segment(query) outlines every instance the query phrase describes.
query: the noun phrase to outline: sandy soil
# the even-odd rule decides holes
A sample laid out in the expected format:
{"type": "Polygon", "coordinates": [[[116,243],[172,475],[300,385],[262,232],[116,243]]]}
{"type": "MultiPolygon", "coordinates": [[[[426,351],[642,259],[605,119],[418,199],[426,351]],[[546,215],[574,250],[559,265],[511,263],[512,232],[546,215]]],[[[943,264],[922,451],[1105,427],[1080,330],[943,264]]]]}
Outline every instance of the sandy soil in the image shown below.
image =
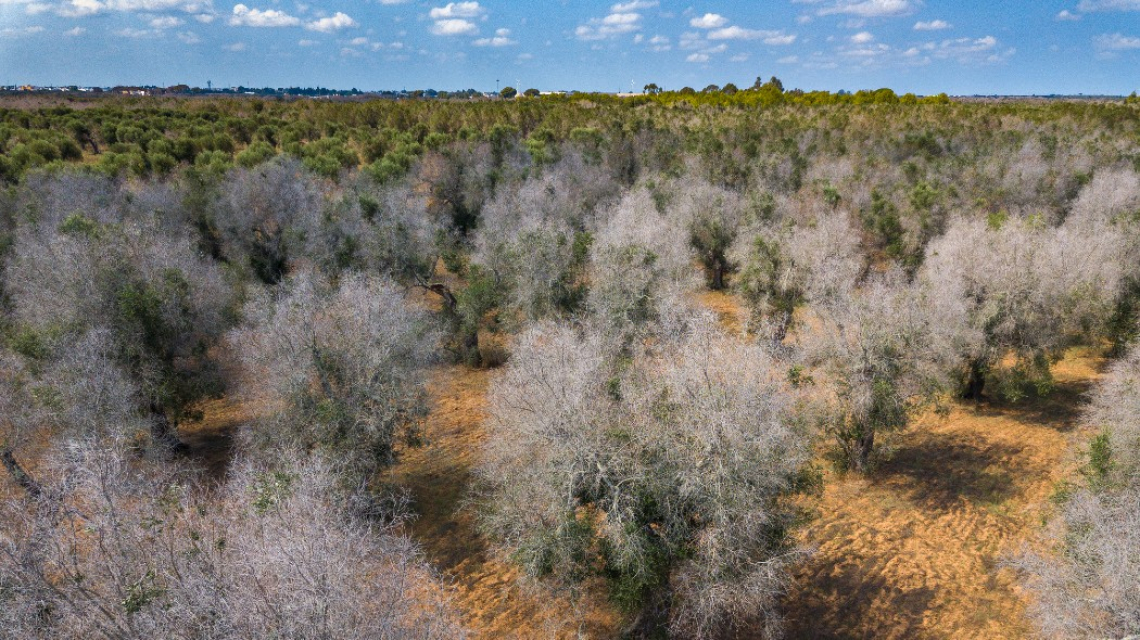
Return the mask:
{"type": "Polygon", "coordinates": [[[1092,434],[1078,423],[1084,394],[1099,375],[1102,359],[1074,352],[1054,368],[1059,388],[1048,398],[1007,406],[956,404],[947,418],[931,415],[920,420],[897,440],[894,455],[869,478],[831,475],[816,506],[818,518],[801,532],[803,543],[816,547],[816,555],[797,572],[795,585],[786,599],[790,638],[1025,638],[1034,635],[1024,615],[1026,603],[1012,572],[1000,566],[1000,559],[1032,541],[1049,507],[1049,498],[1061,481],[1072,476],[1078,464],[1075,452],[1092,434]]]}
{"type": "Polygon", "coordinates": [[[411,490],[416,518],[409,526],[410,534],[423,546],[428,559],[446,576],[454,580],[458,603],[474,638],[535,638],[614,637],[616,617],[596,600],[576,603],[563,598],[521,589],[518,569],[496,557],[478,530],[468,499],[473,467],[478,461],[480,447],[485,438],[486,393],[493,371],[455,366],[442,367],[427,385],[435,405],[424,427],[425,446],[401,452],[401,460],[391,474],[392,481],[411,490]]]}

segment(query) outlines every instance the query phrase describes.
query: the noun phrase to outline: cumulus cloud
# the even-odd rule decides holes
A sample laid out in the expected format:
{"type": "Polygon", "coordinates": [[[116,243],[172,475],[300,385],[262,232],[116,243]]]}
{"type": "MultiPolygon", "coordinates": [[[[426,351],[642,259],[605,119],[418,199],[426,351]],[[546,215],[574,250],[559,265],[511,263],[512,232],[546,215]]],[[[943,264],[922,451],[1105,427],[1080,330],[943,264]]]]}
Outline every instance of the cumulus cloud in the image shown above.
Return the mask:
{"type": "Polygon", "coordinates": [[[949,29],[953,26],[944,20],[934,20],[932,21],[920,21],[915,24],[913,28],[918,31],[933,31],[949,29]]]}
{"type": "Polygon", "coordinates": [[[1081,19],[1081,15],[1072,13],[1068,10],[1062,10],[1054,17],[1058,21],[1077,21],[1081,19]]]}
{"type": "Polygon", "coordinates": [[[44,27],[40,26],[28,26],[30,27],[16,28],[8,28],[0,29],[0,37],[16,37],[36,34],[44,31],[44,27]]]}
{"type": "Polygon", "coordinates": [[[482,47],[501,47],[514,45],[518,43],[510,38],[511,31],[505,28],[497,29],[494,38],[482,38],[474,41],[473,45],[482,47]]]}
{"type": "Polygon", "coordinates": [[[852,15],[867,18],[906,16],[915,10],[915,2],[911,0],[841,0],[835,4],[820,9],[817,13],[822,16],[840,14],[852,15]]]}
{"type": "Polygon", "coordinates": [[[480,16],[486,11],[478,2],[472,1],[466,2],[450,3],[443,7],[437,7],[430,10],[429,16],[434,20],[439,20],[461,18],[475,18],[480,16]]]}
{"type": "Polygon", "coordinates": [[[687,62],[694,63],[707,63],[710,59],[710,55],[703,53],[694,53],[689,55],[686,59],[687,62]]]}
{"type": "Polygon", "coordinates": [[[797,37],[793,35],[784,33],[779,31],[746,29],[738,26],[732,26],[711,31],[708,35],[709,40],[759,40],[768,45],[786,45],[794,43],[797,37]]]}
{"type": "Polygon", "coordinates": [[[344,29],[358,26],[357,22],[349,16],[341,12],[337,12],[332,16],[323,18],[309,22],[306,26],[307,29],[325,33],[329,33],[344,29]]]}
{"type": "Polygon", "coordinates": [[[707,13],[704,15],[690,20],[690,25],[697,28],[708,29],[713,29],[723,27],[728,24],[728,19],[721,15],[712,13],[707,13]]]}
{"type": "Polygon", "coordinates": [[[637,3],[615,4],[611,9],[611,13],[603,18],[592,19],[586,24],[576,28],[575,35],[579,40],[588,41],[602,40],[633,32],[640,30],[641,14],[633,12],[617,12],[612,10],[624,8],[629,4],[637,3]]]}
{"type": "Polygon", "coordinates": [[[869,43],[875,40],[874,35],[868,32],[864,31],[856,34],[850,37],[850,41],[855,44],[864,44],[869,43]]]}
{"type": "Polygon", "coordinates": [[[172,16],[164,16],[155,18],[149,21],[149,25],[153,28],[158,29],[164,29],[176,27],[185,23],[182,19],[172,16]]]}
{"type": "Polygon", "coordinates": [[[445,36],[473,35],[478,33],[478,26],[471,20],[485,15],[486,11],[477,1],[469,1],[465,2],[453,2],[441,7],[432,8],[428,14],[434,22],[430,30],[434,35],[445,36]]]}
{"type": "Polygon", "coordinates": [[[444,36],[469,35],[477,33],[479,28],[473,23],[464,19],[445,19],[436,21],[431,28],[431,32],[435,35],[444,36]]]}
{"type": "Polygon", "coordinates": [[[1082,12],[1115,11],[1140,11],[1140,0],[1081,0],[1078,6],[1078,10],[1082,12]]]}
{"type": "Polygon", "coordinates": [[[64,35],[71,37],[75,37],[80,36],[86,33],[86,29],[82,27],[75,27],[71,29],[64,32],[64,35]]]}
{"type": "Polygon", "coordinates": [[[611,13],[625,13],[638,11],[656,7],[660,3],[655,0],[634,0],[629,2],[615,4],[611,8],[611,13]]]}
{"type": "MultiPolygon", "coordinates": [[[[189,13],[213,13],[212,0],[66,0],[53,6],[55,13],[67,17],[81,17],[106,12],[116,11],[121,12],[143,12],[156,13],[174,11],[189,13]]],[[[28,7],[37,7],[36,11],[50,9],[51,5],[40,3],[31,3],[28,7]]]]}
{"type": "Polygon", "coordinates": [[[185,44],[192,45],[200,43],[201,41],[200,37],[193,32],[188,31],[186,32],[180,32],[176,35],[178,39],[185,44]]]}
{"type": "Polygon", "coordinates": [[[1119,51],[1140,49],[1140,37],[1128,36],[1118,33],[1112,34],[1105,34],[1098,36],[1094,39],[1094,44],[1097,49],[1103,51],[1119,51]]]}
{"type": "Polygon", "coordinates": [[[300,19],[278,10],[268,10],[252,9],[243,4],[238,4],[233,7],[232,14],[229,19],[228,24],[232,26],[241,26],[263,28],[296,27],[302,23],[300,19]]]}

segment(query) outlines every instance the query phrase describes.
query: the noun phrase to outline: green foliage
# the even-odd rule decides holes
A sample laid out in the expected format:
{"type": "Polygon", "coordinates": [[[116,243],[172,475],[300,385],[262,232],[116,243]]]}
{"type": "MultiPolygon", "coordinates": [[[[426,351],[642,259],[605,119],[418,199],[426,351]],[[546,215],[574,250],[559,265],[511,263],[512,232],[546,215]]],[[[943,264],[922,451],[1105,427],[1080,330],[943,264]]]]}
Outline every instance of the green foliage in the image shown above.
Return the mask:
{"type": "Polygon", "coordinates": [[[289,498],[294,492],[295,484],[299,479],[298,475],[277,471],[279,472],[264,472],[258,474],[252,488],[253,494],[251,503],[256,513],[263,515],[289,498]]]}

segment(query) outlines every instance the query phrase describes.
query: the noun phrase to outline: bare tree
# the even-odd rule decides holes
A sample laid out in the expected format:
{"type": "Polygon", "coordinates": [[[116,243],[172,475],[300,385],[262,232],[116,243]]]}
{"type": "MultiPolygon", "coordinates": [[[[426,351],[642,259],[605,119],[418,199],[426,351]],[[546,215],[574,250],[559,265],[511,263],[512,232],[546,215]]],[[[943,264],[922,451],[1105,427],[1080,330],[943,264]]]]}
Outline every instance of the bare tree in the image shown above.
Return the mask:
{"type": "Polygon", "coordinates": [[[223,254],[230,263],[252,270],[253,274],[265,284],[275,285],[287,275],[292,264],[302,253],[303,240],[297,233],[304,219],[319,216],[324,202],[323,188],[317,178],[304,168],[300,161],[283,156],[251,169],[236,169],[230,172],[220,190],[220,196],[212,223],[221,233],[223,254]]]}
{"type": "Polygon", "coordinates": [[[491,390],[491,435],[479,473],[488,490],[484,523],[502,543],[504,551],[521,562],[530,576],[569,587],[599,572],[607,578],[612,596],[631,613],[630,631],[649,635],[669,628],[683,635],[702,637],[745,620],[762,620],[767,635],[777,635],[780,624],[775,602],[785,583],[784,569],[799,553],[787,535],[792,515],[780,498],[793,490],[808,458],[807,438],[791,426],[791,401],[782,372],[758,346],[740,344],[717,329],[711,317],[690,318],[687,329],[628,359],[606,338],[544,323],[522,335],[508,368],[491,390]]]}
{"type": "Polygon", "coordinates": [[[806,362],[820,370],[819,386],[815,404],[816,418],[828,434],[835,438],[844,463],[853,470],[864,471],[871,469],[877,440],[906,426],[913,411],[936,397],[955,354],[950,347],[953,343],[932,330],[932,307],[926,293],[906,284],[901,274],[894,272],[872,279],[862,287],[814,309],[816,320],[802,338],[806,362]]]}
{"type": "Polygon", "coordinates": [[[121,206],[94,210],[97,218],[71,210],[69,203],[49,205],[18,229],[12,256],[5,271],[6,289],[11,298],[13,329],[24,355],[33,358],[60,358],[92,331],[107,335],[116,362],[137,387],[140,408],[151,417],[155,440],[177,445],[177,424],[195,417],[195,402],[218,392],[222,386],[217,364],[210,350],[225,329],[232,291],[216,265],[200,257],[189,234],[153,212],[137,212],[121,206]]]}
{"type": "Polygon", "coordinates": [[[243,361],[245,392],[272,409],[269,416],[254,423],[250,436],[255,449],[300,452],[319,450],[338,457],[356,478],[366,480],[372,471],[393,461],[396,439],[412,436],[425,409],[421,379],[424,365],[431,359],[438,338],[426,313],[407,306],[399,289],[389,280],[373,276],[346,274],[335,285],[312,273],[300,273],[286,283],[287,290],[275,301],[267,295],[257,296],[246,308],[246,326],[232,333],[230,343],[243,361]]]}
{"type": "Polygon", "coordinates": [[[1075,222],[1051,229],[1039,219],[1005,219],[999,216],[988,221],[959,219],[953,222],[945,235],[931,243],[919,278],[930,289],[965,306],[963,312],[949,315],[945,320],[962,319],[964,326],[943,325],[939,333],[962,335],[964,366],[963,395],[977,399],[991,382],[1001,396],[1014,400],[1024,395],[1027,384],[1044,393],[1051,387],[1050,361],[1067,345],[1100,333],[1112,313],[1121,287],[1122,233],[1108,226],[1075,222]],[[999,365],[1010,354],[1016,357],[1014,367],[1004,368],[999,365]]]}
{"type": "Polygon", "coordinates": [[[21,638],[93,637],[132,639],[166,638],[395,638],[436,639],[463,637],[444,588],[421,560],[414,545],[390,524],[357,519],[343,504],[331,466],[315,460],[286,460],[274,467],[238,463],[228,484],[220,492],[200,492],[188,478],[139,465],[119,453],[78,440],[56,464],[57,482],[68,486],[66,505],[51,508],[27,499],[4,504],[4,523],[0,528],[0,616],[8,633],[21,638]]]}
{"type": "Polygon", "coordinates": [[[846,215],[820,211],[812,222],[803,225],[789,226],[764,225],[753,232],[742,235],[733,250],[736,261],[743,265],[739,278],[738,288],[751,308],[753,329],[769,327],[774,343],[781,344],[793,326],[797,310],[806,304],[826,304],[849,293],[855,286],[863,271],[863,259],[858,250],[857,238],[846,215]]]}

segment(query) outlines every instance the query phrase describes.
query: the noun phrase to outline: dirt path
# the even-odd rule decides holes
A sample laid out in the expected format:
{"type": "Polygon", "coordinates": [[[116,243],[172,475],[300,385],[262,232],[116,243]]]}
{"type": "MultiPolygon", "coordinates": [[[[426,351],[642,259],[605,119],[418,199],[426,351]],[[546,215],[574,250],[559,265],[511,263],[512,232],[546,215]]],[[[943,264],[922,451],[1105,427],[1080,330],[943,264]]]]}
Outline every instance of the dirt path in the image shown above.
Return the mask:
{"type": "Polygon", "coordinates": [[[1000,558],[1033,538],[1056,485],[1073,473],[1077,464],[1073,453],[1090,435],[1078,427],[1082,395],[1097,377],[1102,360],[1074,353],[1054,369],[1059,386],[1051,397],[1009,407],[961,404],[946,418],[931,416],[918,422],[898,440],[895,455],[870,478],[830,476],[818,505],[819,518],[802,533],[803,541],[818,548],[813,558],[799,570],[787,602],[790,638],[1032,638],[1032,631],[1024,616],[1025,603],[1012,573],[997,566],[1000,558]]]}
{"type": "Polygon", "coordinates": [[[410,526],[410,533],[424,548],[429,560],[456,584],[459,605],[475,638],[570,638],[577,637],[612,638],[614,619],[600,606],[584,604],[577,609],[567,600],[524,591],[516,584],[520,574],[515,567],[496,559],[478,530],[470,509],[464,506],[485,432],[482,425],[486,415],[486,393],[492,372],[451,365],[439,370],[427,386],[435,404],[425,426],[426,446],[402,452],[402,459],[393,471],[391,480],[411,491],[417,516],[410,526]]]}

